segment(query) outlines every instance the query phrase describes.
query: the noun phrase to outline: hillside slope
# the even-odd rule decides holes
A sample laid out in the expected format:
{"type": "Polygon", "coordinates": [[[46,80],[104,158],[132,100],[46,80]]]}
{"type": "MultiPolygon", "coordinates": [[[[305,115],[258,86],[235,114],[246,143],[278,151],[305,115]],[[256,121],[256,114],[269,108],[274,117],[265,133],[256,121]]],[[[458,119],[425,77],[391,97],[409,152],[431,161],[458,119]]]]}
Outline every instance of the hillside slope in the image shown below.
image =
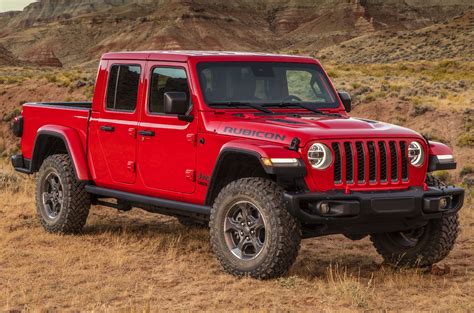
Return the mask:
{"type": "MultiPolygon", "coordinates": [[[[365,46],[366,40],[380,42],[396,32],[411,31],[432,27],[472,9],[472,1],[460,0],[443,1],[395,0],[384,1],[374,0],[354,0],[338,1],[332,0],[300,1],[266,0],[259,1],[241,0],[217,3],[210,0],[159,0],[80,0],[71,2],[66,0],[42,0],[28,6],[21,12],[0,14],[0,42],[18,57],[26,59],[46,49],[57,57],[60,62],[66,66],[81,64],[97,59],[102,53],[113,50],[178,49],[269,51],[292,51],[312,52],[328,47],[332,49],[342,42],[354,40],[357,46],[365,46]]],[[[455,57],[468,57],[467,52],[460,51],[455,57]]]]}

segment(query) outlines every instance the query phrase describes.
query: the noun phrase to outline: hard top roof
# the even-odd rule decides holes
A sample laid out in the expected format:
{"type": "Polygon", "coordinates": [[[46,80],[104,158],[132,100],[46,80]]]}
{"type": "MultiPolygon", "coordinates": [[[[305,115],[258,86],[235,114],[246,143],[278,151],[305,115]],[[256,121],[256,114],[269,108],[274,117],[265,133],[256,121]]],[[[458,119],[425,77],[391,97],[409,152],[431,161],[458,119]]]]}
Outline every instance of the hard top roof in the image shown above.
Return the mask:
{"type": "Polygon", "coordinates": [[[137,51],[113,52],[107,53],[102,56],[102,59],[136,60],[156,60],[182,62],[186,62],[190,59],[227,60],[244,60],[249,61],[253,59],[258,60],[276,61],[285,62],[285,61],[292,62],[313,62],[316,60],[308,56],[300,56],[280,54],[261,53],[251,52],[214,51],[173,50],[175,51],[137,51]]]}

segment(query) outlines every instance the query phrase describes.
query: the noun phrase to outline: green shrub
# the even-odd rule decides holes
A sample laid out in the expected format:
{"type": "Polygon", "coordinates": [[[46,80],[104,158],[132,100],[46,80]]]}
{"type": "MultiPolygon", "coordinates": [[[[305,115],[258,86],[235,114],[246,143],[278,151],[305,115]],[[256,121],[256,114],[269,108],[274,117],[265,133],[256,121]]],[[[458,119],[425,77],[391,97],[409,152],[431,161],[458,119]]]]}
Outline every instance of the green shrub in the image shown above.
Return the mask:
{"type": "Polygon", "coordinates": [[[412,108],[412,112],[410,114],[411,117],[414,117],[419,116],[431,111],[434,111],[434,108],[431,106],[419,104],[415,104],[412,108]]]}
{"type": "Polygon", "coordinates": [[[463,134],[458,137],[458,145],[461,147],[473,147],[474,145],[474,132],[472,131],[471,131],[463,134]]]}
{"type": "Polygon", "coordinates": [[[449,183],[451,182],[451,176],[449,172],[445,170],[441,170],[443,171],[437,171],[433,173],[434,176],[443,182],[448,184],[449,183]]]}
{"type": "Polygon", "coordinates": [[[361,85],[361,84],[356,82],[352,82],[354,83],[351,83],[351,87],[354,89],[356,89],[362,86],[361,85]]]}
{"type": "Polygon", "coordinates": [[[474,173],[474,167],[469,165],[468,165],[466,166],[465,166],[461,169],[460,174],[459,174],[461,178],[467,175],[472,174],[474,173]]]}
{"type": "Polygon", "coordinates": [[[4,122],[8,122],[12,121],[15,117],[19,116],[21,113],[20,109],[15,109],[15,110],[11,112],[4,115],[3,120],[4,122]]]}
{"type": "Polygon", "coordinates": [[[58,81],[58,80],[55,74],[53,73],[49,73],[45,75],[44,76],[49,83],[57,83],[58,81]]]}

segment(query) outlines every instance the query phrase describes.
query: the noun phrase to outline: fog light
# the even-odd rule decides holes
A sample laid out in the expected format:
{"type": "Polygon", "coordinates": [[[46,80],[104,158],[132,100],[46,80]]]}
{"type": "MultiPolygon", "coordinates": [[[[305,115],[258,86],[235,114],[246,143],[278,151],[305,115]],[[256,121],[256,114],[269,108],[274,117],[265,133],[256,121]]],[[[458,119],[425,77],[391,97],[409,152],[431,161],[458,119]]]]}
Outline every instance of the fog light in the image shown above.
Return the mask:
{"type": "Polygon", "coordinates": [[[324,215],[329,213],[331,209],[329,203],[323,202],[319,204],[319,212],[324,215]]]}
{"type": "Polygon", "coordinates": [[[439,203],[439,209],[441,210],[445,210],[447,208],[448,204],[449,203],[448,198],[444,197],[442,198],[440,198],[439,203]]]}

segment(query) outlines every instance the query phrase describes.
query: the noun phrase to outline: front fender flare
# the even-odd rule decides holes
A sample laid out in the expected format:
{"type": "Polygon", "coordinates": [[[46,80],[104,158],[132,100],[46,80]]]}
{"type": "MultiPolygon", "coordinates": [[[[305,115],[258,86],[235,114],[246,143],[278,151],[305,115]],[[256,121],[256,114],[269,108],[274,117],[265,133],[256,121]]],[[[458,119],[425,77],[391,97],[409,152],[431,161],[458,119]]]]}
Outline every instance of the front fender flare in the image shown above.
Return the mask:
{"type": "Polygon", "coordinates": [[[456,169],[456,163],[453,156],[452,150],[446,145],[442,143],[433,141],[429,141],[429,159],[428,172],[439,170],[445,170],[456,169]]]}
{"type": "Polygon", "coordinates": [[[43,137],[55,137],[62,140],[71,158],[77,178],[83,181],[90,180],[92,179],[90,174],[87,162],[86,152],[81,139],[80,135],[77,130],[69,127],[56,125],[45,125],[38,129],[35,140],[31,167],[32,171],[38,171],[40,164],[39,165],[40,143],[43,137]]]}
{"type": "Polygon", "coordinates": [[[285,146],[248,139],[246,140],[236,140],[228,142],[222,146],[215,163],[206,196],[206,203],[210,205],[216,191],[215,189],[219,184],[218,178],[223,170],[224,170],[223,165],[227,156],[230,154],[238,154],[250,156],[258,160],[266,174],[272,175],[277,177],[298,178],[306,176],[306,166],[298,152],[290,150],[285,146]],[[286,166],[268,166],[263,163],[264,158],[272,159],[273,158],[293,158],[299,160],[298,166],[284,167],[286,166]]]}
{"type": "Polygon", "coordinates": [[[236,140],[228,142],[222,146],[216,163],[215,170],[225,155],[229,153],[241,153],[253,156],[257,158],[267,174],[283,175],[285,174],[293,176],[305,176],[306,172],[306,168],[300,154],[296,151],[290,150],[285,146],[253,140],[236,140]],[[295,167],[282,167],[268,166],[263,163],[262,159],[273,159],[271,158],[286,159],[295,159],[299,160],[299,166],[295,167]]]}

